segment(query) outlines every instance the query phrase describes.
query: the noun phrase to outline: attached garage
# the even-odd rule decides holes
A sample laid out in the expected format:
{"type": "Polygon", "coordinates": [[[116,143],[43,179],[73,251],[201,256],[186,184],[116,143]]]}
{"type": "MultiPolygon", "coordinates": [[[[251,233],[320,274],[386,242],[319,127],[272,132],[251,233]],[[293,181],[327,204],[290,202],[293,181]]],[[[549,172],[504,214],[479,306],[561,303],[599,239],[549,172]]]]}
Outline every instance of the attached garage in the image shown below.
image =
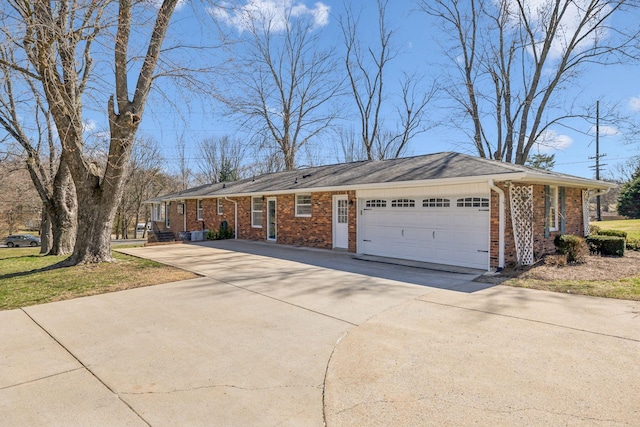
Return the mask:
{"type": "Polygon", "coordinates": [[[397,191],[393,193],[369,191],[365,194],[359,194],[358,237],[358,252],[363,254],[484,269],[489,269],[490,213],[490,194],[477,186],[461,186],[457,188],[450,188],[450,193],[435,192],[426,190],[421,194],[411,195],[411,190],[397,191]]]}

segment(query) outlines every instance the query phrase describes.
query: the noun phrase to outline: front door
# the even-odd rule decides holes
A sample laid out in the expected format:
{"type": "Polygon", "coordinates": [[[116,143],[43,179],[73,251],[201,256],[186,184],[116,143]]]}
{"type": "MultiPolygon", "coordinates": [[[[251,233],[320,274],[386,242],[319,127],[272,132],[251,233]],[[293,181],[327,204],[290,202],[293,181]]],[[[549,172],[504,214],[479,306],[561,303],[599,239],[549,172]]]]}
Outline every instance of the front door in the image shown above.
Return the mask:
{"type": "Polygon", "coordinates": [[[275,241],[277,236],[277,226],[276,203],[276,198],[267,198],[267,240],[275,241]]]}
{"type": "Polygon", "coordinates": [[[348,202],[347,195],[338,195],[333,197],[333,248],[348,248],[348,202]]]}

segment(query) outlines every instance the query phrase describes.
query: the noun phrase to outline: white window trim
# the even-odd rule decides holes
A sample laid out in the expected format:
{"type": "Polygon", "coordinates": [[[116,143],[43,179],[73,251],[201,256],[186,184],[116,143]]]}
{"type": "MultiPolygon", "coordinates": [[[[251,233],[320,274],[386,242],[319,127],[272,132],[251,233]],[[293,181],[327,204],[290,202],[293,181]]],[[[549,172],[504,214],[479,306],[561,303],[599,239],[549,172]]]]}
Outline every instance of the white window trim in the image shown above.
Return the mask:
{"type": "Polygon", "coordinates": [[[549,193],[550,203],[549,205],[550,209],[549,216],[550,223],[548,224],[549,228],[549,231],[559,231],[559,217],[558,213],[559,199],[559,190],[558,186],[549,186],[549,193]]]}
{"type": "Polygon", "coordinates": [[[312,208],[311,193],[302,193],[298,194],[295,194],[295,216],[298,217],[310,217],[312,216],[311,212],[309,213],[302,213],[304,214],[299,213],[299,207],[304,206],[308,206],[310,211],[312,210],[312,208]],[[307,204],[300,204],[298,200],[299,196],[308,196],[309,198],[309,203],[307,204]]]}
{"type": "Polygon", "coordinates": [[[223,203],[222,198],[218,198],[217,201],[217,214],[219,215],[223,215],[223,203]]]}
{"type": "Polygon", "coordinates": [[[251,227],[254,228],[263,228],[262,223],[263,218],[264,220],[264,200],[261,195],[257,197],[251,197],[251,227]],[[256,213],[259,212],[262,214],[262,219],[259,225],[256,225],[254,221],[254,213],[256,213]],[[260,199],[261,201],[261,205],[262,205],[260,210],[256,210],[255,207],[254,203],[254,199],[260,199]]]}
{"type": "Polygon", "coordinates": [[[166,228],[170,228],[170,210],[171,202],[167,202],[166,201],[164,211],[165,209],[165,226],[166,228]]]}
{"type": "Polygon", "coordinates": [[[203,199],[197,199],[196,205],[197,209],[197,220],[201,221],[202,219],[203,221],[203,199]]]}

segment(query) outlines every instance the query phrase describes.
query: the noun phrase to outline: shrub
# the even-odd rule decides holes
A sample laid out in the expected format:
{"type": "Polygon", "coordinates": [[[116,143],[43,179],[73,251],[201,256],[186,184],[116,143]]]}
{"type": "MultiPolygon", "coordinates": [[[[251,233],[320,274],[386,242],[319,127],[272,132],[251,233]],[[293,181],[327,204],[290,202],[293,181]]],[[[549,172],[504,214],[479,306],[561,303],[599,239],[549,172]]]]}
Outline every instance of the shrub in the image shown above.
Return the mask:
{"type": "Polygon", "coordinates": [[[569,263],[584,263],[589,252],[589,249],[583,238],[573,235],[563,234],[565,235],[559,235],[555,237],[554,242],[558,253],[566,255],[567,261],[569,263]]]}
{"type": "Polygon", "coordinates": [[[559,267],[566,266],[567,262],[567,255],[565,254],[557,254],[553,255],[549,254],[551,255],[546,255],[544,258],[544,264],[550,266],[555,266],[559,267]]]}
{"type": "Polygon", "coordinates": [[[624,256],[625,244],[625,239],[621,237],[611,236],[594,235],[588,237],[587,241],[590,251],[596,253],[603,255],[624,256]]]}
{"type": "Polygon", "coordinates": [[[640,251],[640,239],[634,238],[628,238],[626,242],[626,249],[636,251],[640,251]]]}
{"type": "Polygon", "coordinates": [[[627,237],[627,232],[625,231],[620,230],[604,229],[598,229],[597,233],[593,233],[595,234],[603,236],[610,236],[621,237],[626,239],[627,237]]]}
{"type": "Polygon", "coordinates": [[[206,238],[209,240],[218,240],[229,239],[234,237],[233,229],[227,225],[227,221],[222,221],[220,226],[217,231],[211,230],[208,232],[206,238]]]}

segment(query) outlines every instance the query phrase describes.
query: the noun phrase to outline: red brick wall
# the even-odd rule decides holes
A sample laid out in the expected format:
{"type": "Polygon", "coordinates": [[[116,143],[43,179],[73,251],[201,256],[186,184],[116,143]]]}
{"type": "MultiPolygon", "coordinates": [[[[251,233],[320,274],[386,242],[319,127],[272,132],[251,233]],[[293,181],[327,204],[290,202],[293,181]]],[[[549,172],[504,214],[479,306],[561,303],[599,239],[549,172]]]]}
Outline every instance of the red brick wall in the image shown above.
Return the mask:
{"type": "MultiPolygon", "coordinates": [[[[347,194],[352,204],[349,209],[349,252],[356,252],[356,225],[357,203],[354,191],[339,191],[335,192],[317,192],[311,193],[312,212],[311,217],[295,217],[295,194],[269,195],[276,198],[277,232],[277,242],[283,244],[329,249],[333,249],[333,229],[332,221],[333,195],[347,194]]],[[[196,221],[196,200],[187,200],[187,230],[200,230],[204,222],[204,228],[213,229],[218,229],[222,220],[226,220],[230,227],[236,228],[235,221],[234,203],[223,199],[223,215],[217,215],[217,199],[204,199],[204,221],[196,221]]],[[[267,202],[267,197],[264,198],[262,228],[255,228],[251,226],[251,197],[230,198],[238,203],[238,238],[250,240],[266,240],[267,202]]]]}
{"type": "MultiPolygon", "coordinates": [[[[538,259],[547,254],[555,252],[554,237],[561,234],[560,230],[550,232],[549,237],[545,237],[545,196],[544,185],[533,185],[534,209],[534,223],[533,227],[534,245],[534,258],[538,259]]],[[[565,234],[583,235],[582,189],[565,187],[565,234]]],[[[502,184],[496,184],[505,191],[505,265],[512,265],[516,263],[517,259],[511,214],[508,188],[502,184]]],[[[491,203],[491,232],[490,255],[491,268],[498,267],[498,244],[499,240],[498,213],[499,200],[497,192],[492,192],[491,203]]],[[[559,217],[558,221],[560,224],[560,201],[558,203],[559,217]]]]}

